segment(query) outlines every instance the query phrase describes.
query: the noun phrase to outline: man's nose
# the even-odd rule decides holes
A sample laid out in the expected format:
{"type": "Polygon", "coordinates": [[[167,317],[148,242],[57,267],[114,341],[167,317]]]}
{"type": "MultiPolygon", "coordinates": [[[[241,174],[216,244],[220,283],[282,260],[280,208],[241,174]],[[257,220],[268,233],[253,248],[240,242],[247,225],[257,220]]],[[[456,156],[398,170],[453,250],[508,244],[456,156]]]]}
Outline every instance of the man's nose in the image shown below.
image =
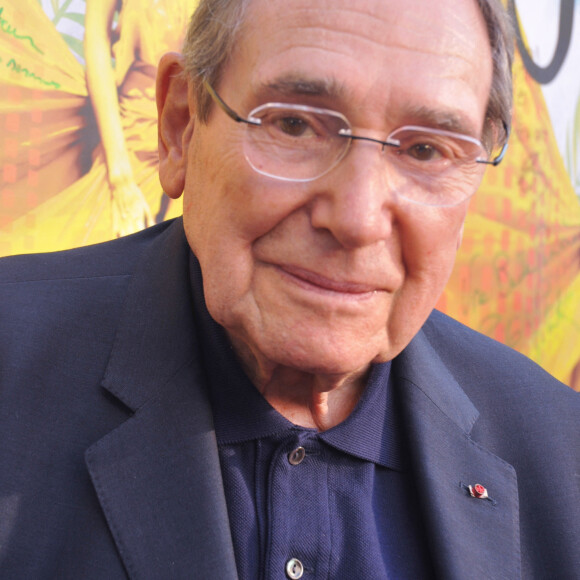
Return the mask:
{"type": "Polygon", "coordinates": [[[339,243],[346,248],[364,247],[386,239],[391,235],[396,213],[396,177],[386,161],[381,146],[370,142],[353,143],[347,155],[338,166],[317,182],[315,186],[319,188],[311,206],[311,222],[313,227],[329,230],[339,243]]]}

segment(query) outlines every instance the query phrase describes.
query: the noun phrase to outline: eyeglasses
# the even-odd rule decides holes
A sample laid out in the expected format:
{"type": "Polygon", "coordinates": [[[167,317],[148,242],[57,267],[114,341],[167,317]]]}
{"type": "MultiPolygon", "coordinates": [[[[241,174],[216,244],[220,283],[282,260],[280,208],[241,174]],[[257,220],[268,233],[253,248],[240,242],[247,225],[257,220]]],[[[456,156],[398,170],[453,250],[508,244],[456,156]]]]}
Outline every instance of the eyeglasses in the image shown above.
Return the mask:
{"type": "Polygon", "coordinates": [[[348,119],[339,112],[315,107],[283,103],[266,103],[252,110],[247,118],[243,118],[227,105],[210,84],[204,81],[204,87],[218,106],[234,121],[246,124],[243,146],[245,158],[251,167],[259,174],[280,180],[294,182],[308,182],[318,179],[333,169],[346,156],[353,141],[361,141],[378,143],[392,169],[389,182],[396,194],[415,203],[433,206],[453,206],[465,201],[474,193],[481,174],[477,164],[499,165],[506,153],[509,130],[504,122],[507,138],[501,150],[492,156],[478,139],[455,132],[412,125],[403,126],[392,132],[385,141],[369,137],[354,135],[348,119]]]}

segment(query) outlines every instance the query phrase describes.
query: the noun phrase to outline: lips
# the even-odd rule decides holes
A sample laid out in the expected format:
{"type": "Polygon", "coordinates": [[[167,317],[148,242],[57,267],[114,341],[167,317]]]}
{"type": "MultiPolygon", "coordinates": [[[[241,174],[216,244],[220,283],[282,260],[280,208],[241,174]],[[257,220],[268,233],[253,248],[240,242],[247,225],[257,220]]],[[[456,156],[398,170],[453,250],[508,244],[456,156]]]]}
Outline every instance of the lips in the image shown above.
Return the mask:
{"type": "Polygon", "coordinates": [[[352,281],[333,280],[307,270],[293,266],[284,265],[279,267],[280,270],[302,284],[316,287],[321,290],[349,295],[353,295],[361,297],[371,295],[379,289],[377,287],[352,281]]]}

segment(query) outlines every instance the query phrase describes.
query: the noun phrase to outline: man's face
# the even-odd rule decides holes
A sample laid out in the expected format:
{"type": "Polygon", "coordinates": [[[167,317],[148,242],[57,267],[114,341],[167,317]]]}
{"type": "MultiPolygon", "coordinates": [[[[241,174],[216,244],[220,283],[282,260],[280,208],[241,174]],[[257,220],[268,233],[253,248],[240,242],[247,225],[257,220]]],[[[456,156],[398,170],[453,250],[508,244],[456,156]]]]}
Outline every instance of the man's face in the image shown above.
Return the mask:
{"type": "MultiPolygon", "coordinates": [[[[215,106],[206,125],[196,122],[185,155],[184,220],[188,241],[201,264],[207,306],[213,318],[227,329],[235,344],[249,350],[256,359],[311,372],[341,375],[364,370],[369,363],[392,359],[410,342],[432,310],[451,272],[468,203],[443,208],[423,206],[398,198],[391,185],[390,171],[378,144],[355,141],[343,161],[325,176],[308,183],[283,182],[257,174],[245,161],[242,143],[246,126],[235,123],[215,106]]],[[[242,116],[265,102],[288,102],[337,110],[349,119],[355,133],[382,139],[401,125],[419,125],[445,129],[449,121],[459,119],[467,135],[481,137],[491,78],[491,58],[485,24],[474,0],[325,0],[253,0],[241,37],[216,89],[224,100],[242,116]],[[311,94],[300,94],[296,80],[326,88],[311,94]]]]}

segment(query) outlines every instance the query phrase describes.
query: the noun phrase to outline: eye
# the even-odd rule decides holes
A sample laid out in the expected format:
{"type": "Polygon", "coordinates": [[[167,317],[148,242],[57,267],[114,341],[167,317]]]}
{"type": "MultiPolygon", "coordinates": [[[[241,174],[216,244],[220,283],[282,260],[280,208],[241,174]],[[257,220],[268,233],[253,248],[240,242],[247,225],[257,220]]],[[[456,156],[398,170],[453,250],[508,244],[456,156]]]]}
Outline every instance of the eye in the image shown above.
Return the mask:
{"type": "Polygon", "coordinates": [[[473,138],[443,130],[435,130],[431,131],[417,127],[404,127],[391,134],[390,138],[394,141],[398,142],[398,146],[394,151],[399,161],[417,167],[422,166],[424,170],[432,171],[444,169],[452,165],[456,166],[463,165],[473,162],[482,155],[481,144],[473,138]]]}
{"type": "Polygon", "coordinates": [[[442,158],[442,153],[434,145],[426,143],[418,143],[408,147],[404,152],[412,157],[418,161],[426,162],[442,158]]]}
{"type": "Polygon", "coordinates": [[[296,137],[303,137],[308,131],[312,131],[311,125],[303,118],[287,115],[272,121],[280,131],[289,136],[296,137]]]}
{"type": "Polygon", "coordinates": [[[398,136],[400,144],[398,151],[399,155],[404,157],[410,161],[425,163],[431,162],[431,163],[454,159],[456,156],[452,142],[448,139],[439,138],[433,135],[408,133],[398,136]]]}
{"type": "Polygon", "coordinates": [[[305,112],[286,109],[275,109],[265,111],[261,119],[263,127],[273,139],[284,140],[288,142],[298,140],[303,141],[322,137],[327,135],[325,129],[316,116],[305,112]]]}
{"type": "Polygon", "coordinates": [[[305,140],[321,142],[326,140],[331,136],[337,134],[344,124],[341,119],[332,115],[309,111],[299,111],[292,109],[280,108],[282,109],[273,108],[264,111],[261,118],[262,124],[272,138],[290,141],[299,141],[304,144],[305,140]]]}

